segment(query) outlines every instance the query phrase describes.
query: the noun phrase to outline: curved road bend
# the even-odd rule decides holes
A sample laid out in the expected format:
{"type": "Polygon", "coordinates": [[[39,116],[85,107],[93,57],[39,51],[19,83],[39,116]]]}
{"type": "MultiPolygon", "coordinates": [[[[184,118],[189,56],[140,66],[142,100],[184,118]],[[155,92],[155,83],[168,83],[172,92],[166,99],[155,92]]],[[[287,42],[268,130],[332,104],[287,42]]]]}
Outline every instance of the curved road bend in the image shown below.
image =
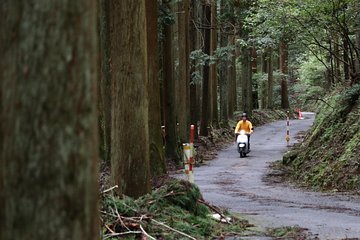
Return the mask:
{"type": "MultiPolygon", "coordinates": [[[[313,234],[317,234],[320,239],[360,238],[360,198],[352,196],[310,192],[279,184],[268,183],[263,181],[271,162],[281,159],[287,149],[285,139],[286,121],[278,121],[256,128],[251,138],[251,152],[248,157],[240,159],[235,144],[220,152],[217,158],[205,166],[195,169],[195,182],[200,188],[205,199],[215,205],[243,214],[253,223],[261,227],[276,227],[297,225],[307,229],[313,234]]],[[[292,120],[290,132],[291,136],[291,143],[297,142],[294,137],[300,132],[308,130],[313,123],[314,115],[310,113],[304,113],[305,120],[292,120]]]]}

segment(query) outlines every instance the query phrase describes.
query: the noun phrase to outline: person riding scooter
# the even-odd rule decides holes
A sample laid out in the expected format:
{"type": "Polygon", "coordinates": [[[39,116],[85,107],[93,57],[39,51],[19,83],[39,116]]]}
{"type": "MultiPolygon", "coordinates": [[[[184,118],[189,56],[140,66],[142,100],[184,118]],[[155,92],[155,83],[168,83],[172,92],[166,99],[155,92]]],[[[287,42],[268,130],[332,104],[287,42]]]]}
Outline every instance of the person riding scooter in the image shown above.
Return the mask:
{"type": "Polygon", "coordinates": [[[237,125],[235,129],[235,133],[236,137],[239,135],[241,130],[245,131],[245,132],[248,137],[248,150],[250,153],[250,136],[253,131],[253,126],[251,122],[249,121],[246,113],[244,113],[241,115],[241,119],[237,124],[237,125]]]}

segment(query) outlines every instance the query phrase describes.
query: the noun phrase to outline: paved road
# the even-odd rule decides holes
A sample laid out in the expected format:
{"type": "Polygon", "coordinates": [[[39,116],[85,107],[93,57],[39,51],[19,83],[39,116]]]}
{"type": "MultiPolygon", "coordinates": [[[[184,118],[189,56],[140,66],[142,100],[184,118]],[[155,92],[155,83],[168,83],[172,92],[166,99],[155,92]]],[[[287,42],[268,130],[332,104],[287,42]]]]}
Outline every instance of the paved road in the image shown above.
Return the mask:
{"type": "MultiPolygon", "coordinates": [[[[251,139],[252,151],[248,157],[240,159],[235,144],[219,153],[218,157],[208,165],[196,169],[195,181],[202,191],[204,198],[214,204],[244,214],[252,222],[262,227],[274,227],[298,225],[307,229],[314,234],[318,234],[320,239],[360,238],[360,198],[349,196],[310,192],[278,184],[264,182],[263,177],[267,174],[269,163],[281,159],[283,154],[287,150],[285,139],[286,121],[278,121],[255,129],[251,139]]],[[[305,131],[312,125],[314,116],[310,113],[304,113],[306,120],[291,120],[291,135],[292,143],[296,142],[294,136],[301,131],[305,131]]]]}

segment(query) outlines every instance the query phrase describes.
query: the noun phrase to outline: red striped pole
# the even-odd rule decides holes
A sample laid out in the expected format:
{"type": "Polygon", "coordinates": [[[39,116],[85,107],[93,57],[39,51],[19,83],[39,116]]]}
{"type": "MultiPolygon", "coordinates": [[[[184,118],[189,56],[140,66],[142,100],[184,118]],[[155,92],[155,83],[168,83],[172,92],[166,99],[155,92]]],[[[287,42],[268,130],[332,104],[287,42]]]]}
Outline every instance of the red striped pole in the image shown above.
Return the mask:
{"type": "Polygon", "coordinates": [[[195,164],[194,159],[194,135],[195,127],[196,126],[192,125],[190,127],[190,149],[189,166],[189,182],[194,183],[194,179],[193,166],[195,164]]]}
{"type": "Polygon", "coordinates": [[[290,113],[291,112],[287,111],[287,125],[286,136],[287,146],[289,146],[290,136],[290,113]]]}

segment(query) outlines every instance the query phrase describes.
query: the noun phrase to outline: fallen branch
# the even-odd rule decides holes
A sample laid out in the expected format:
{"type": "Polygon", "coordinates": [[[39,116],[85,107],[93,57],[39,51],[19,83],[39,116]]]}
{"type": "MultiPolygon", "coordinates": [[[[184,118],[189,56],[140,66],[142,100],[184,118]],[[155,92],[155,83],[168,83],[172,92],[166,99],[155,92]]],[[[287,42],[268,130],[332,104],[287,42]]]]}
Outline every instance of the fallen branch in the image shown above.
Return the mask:
{"type": "Polygon", "coordinates": [[[166,228],[175,232],[188,238],[194,240],[195,240],[197,239],[187,234],[173,228],[163,223],[157,221],[153,219],[151,219],[151,221],[157,224],[166,228]]]}
{"type": "Polygon", "coordinates": [[[126,230],[130,231],[130,230],[124,223],[121,216],[120,215],[114,202],[115,211],[117,216],[117,217],[121,224],[126,230]]]}
{"type": "Polygon", "coordinates": [[[198,202],[203,204],[205,205],[215,212],[221,216],[221,218],[225,220],[227,222],[225,223],[231,224],[228,220],[226,216],[225,216],[217,209],[208,203],[200,199],[198,199],[198,202]]]}
{"type": "Polygon", "coordinates": [[[112,234],[116,234],[116,232],[115,232],[106,224],[104,224],[104,225],[108,231],[112,234]]]}
{"type": "Polygon", "coordinates": [[[143,234],[149,238],[153,240],[155,240],[157,239],[151,236],[143,229],[142,225],[140,225],[140,228],[143,234]]]}
{"type": "Polygon", "coordinates": [[[101,192],[103,194],[111,191],[119,187],[117,186],[119,185],[116,185],[112,187],[101,192]]]}
{"type": "Polygon", "coordinates": [[[104,240],[114,237],[126,235],[133,234],[140,234],[143,232],[139,231],[130,231],[126,232],[120,233],[109,234],[104,236],[103,240],[104,240]]]}

